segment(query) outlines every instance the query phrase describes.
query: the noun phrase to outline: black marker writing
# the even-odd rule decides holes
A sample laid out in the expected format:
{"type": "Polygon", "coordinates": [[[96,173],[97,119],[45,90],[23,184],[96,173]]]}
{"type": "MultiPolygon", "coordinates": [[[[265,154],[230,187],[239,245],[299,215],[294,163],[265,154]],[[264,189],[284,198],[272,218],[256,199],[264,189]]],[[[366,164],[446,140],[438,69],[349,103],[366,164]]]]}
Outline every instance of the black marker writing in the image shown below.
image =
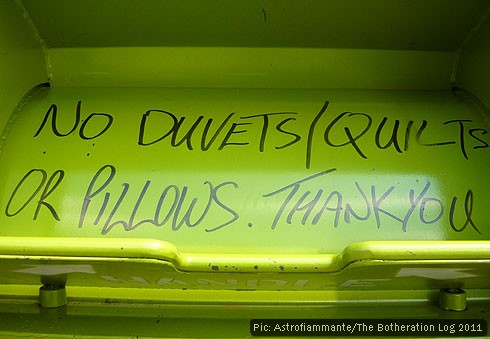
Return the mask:
{"type": "Polygon", "coordinates": [[[330,102],[326,101],[319,112],[318,113],[315,117],[310,125],[308,132],[306,151],[306,168],[309,169],[311,164],[311,154],[312,150],[313,138],[315,130],[315,128],[319,120],[320,120],[322,116],[325,112],[330,102]]]}
{"type": "Polygon", "coordinates": [[[227,220],[223,220],[216,224],[206,228],[205,232],[213,232],[229,225],[239,219],[239,214],[219,197],[221,191],[231,187],[238,189],[238,184],[230,181],[220,183],[216,185],[209,181],[203,182],[208,189],[208,197],[203,199],[190,196],[190,190],[189,186],[166,185],[161,190],[160,198],[156,201],[146,199],[149,189],[155,186],[154,182],[148,179],[139,191],[138,197],[135,202],[127,195],[134,187],[129,183],[122,183],[122,189],[118,190],[112,183],[116,175],[116,168],[111,165],[105,165],[95,174],[88,186],[83,202],[79,220],[79,227],[83,227],[86,223],[87,215],[96,200],[98,207],[94,207],[97,214],[92,225],[98,225],[101,220],[105,220],[101,233],[106,234],[119,224],[126,231],[131,231],[144,224],[160,227],[170,223],[172,231],[177,231],[184,226],[193,228],[203,223],[209,224],[206,220],[212,212],[224,211],[230,216],[227,220]],[[143,205],[150,206],[154,213],[150,218],[136,219],[143,205]],[[127,204],[131,205],[129,217],[115,220],[117,214],[127,211],[127,204]],[[118,197],[107,215],[109,203],[114,201],[113,197],[118,197]]]}
{"type": "Polygon", "coordinates": [[[42,169],[32,169],[24,175],[24,176],[17,185],[11,195],[6,206],[5,212],[6,216],[11,217],[18,215],[21,212],[34,200],[43,187],[44,188],[36,204],[36,209],[33,215],[33,220],[36,220],[38,216],[42,205],[48,209],[55,220],[60,221],[60,218],[56,210],[52,204],[45,200],[53,193],[63,180],[64,176],[64,170],[56,170],[48,179],[48,175],[46,171],[42,169]],[[26,186],[30,187],[28,180],[37,174],[41,175],[39,182],[32,191],[31,195],[27,197],[23,196],[18,197],[20,189],[26,186]],[[24,202],[20,207],[13,211],[12,210],[12,203],[18,199],[24,202]]]}
{"type": "Polygon", "coordinates": [[[423,224],[433,224],[440,220],[446,215],[449,224],[454,231],[461,232],[470,224],[475,231],[480,232],[473,219],[473,194],[470,189],[465,197],[464,208],[465,221],[461,227],[456,226],[454,220],[458,197],[454,196],[448,214],[445,213],[444,199],[428,195],[432,184],[429,180],[419,192],[414,189],[408,190],[408,197],[401,200],[399,191],[394,185],[384,189],[380,189],[375,185],[370,185],[369,196],[358,182],[353,183],[363,199],[354,204],[358,206],[364,206],[362,215],[353,208],[353,201],[346,202],[345,196],[341,191],[326,188],[335,180],[321,180],[325,174],[331,173],[337,170],[335,168],[320,172],[282,187],[270,193],[263,195],[264,198],[271,198],[286,193],[279,208],[276,212],[270,228],[275,229],[282,222],[289,224],[293,224],[296,216],[301,216],[300,225],[317,225],[327,213],[333,213],[333,221],[330,225],[335,228],[340,227],[342,219],[345,224],[349,224],[354,221],[368,222],[374,216],[373,224],[379,229],[386,225],[399,224],[402,231],[407,233],[410,222],[419,222],[423,224]],[[304,185],[317,187],[313,190],[307,189],[304,185]],[[414,213],[418,208],[418,214],[414,213]],[[395,210],[390,210],[395,206],[395,210]]]}
{"type": "MultiPolygon", "coordinates": [[[[473,120],[450,120],[443,123],[445,124],[458,123],[459,127],[459,142],[462,154],[467,160],[468,158],[466,147],[467,143],[465,139],[466,135],[466,131],[464,123],[471,123],[473,120]]],[[[474,139],[479,141],[480,145],[472,147],[474,148],[472,149],[485,148],[490,145],[473,134],[477,131],[482,132],[482,134],[487,134],[487,130],[479,128],[475,129],[469,129],[468,134],[474,139]]]]}
{"type": "MultiPolygon", "coordinates": [[[[304,120],[312,117],[308,112],[302,113],[284,111],[241,116],[231,112],[221,118],[191,115],[179,115],[166,110],[152,109],[145,112],[140,119],[137,144],[141,146],[166,145],[174,148],[179,147],[192,151],[226,150],[253,147],[259,152],[286,150],[305,139],[305,166],[308,170],[314,161],[312,154],[316,132],[322,133],[324,141],[315,144],[316,149],[315,153],[325,157],[329,151],[325,146],[335,149],[346,147],[354,150],[356,155],[362,159],[370,158],[374,149],[381,151],[395,151],[397,155],[410,151],[414,142],[420,147],[447,147],[456,144],[464,159],[470,159],[471,151],[489,148],[488,129],[478,126],[470,119],[455,119],[436,124],[425,119],[420,121],[411,120],[407,121],[386,116],[379,117],[363,112],[344,112],[330,116],[327,112],[330,102],[326,101],[310,122],[305,125],[304,120]],[[452,138],[440,135],[454,134],[452,138]],[[450,132],[444,134],[442,129],[450,132]]],[[[45,114],[40,126],[33,136],[37,137],[51,123],[51,132],[58,137],[65,137],[78,131],[78,136],[83,140],[92,140],[105,134],[111,127],[114,120],[113,116],[107,113],[92,113],[82,119],[82,101],[78,101],[69,128],[65,129],[67,118],[61,115],[56,104],[52,104],[45,114]]]]}
{"type": "Polygon", "coordinates": [[[300,187],[301,183],[311,180],[322,175],[327,174],[336,170],[335,168],[331,168],[333,169],[326,170],[311,176],[292,183],[277,190],[273,192],[263,195],[263,197],[271,197],[286,190],[291,189],[291,191],[284,201],[282,205],[276,215],[272,224],[271,228],[275,228],[282,214],[292,198],[293,198],[300,187]]]}
{"type": "MultiPolygon", "coordinates": [[[[84,140],[89,140],[94,139],[104,134],[111,126],[113,122],[113,118],[110,114],[104,113],[91,113],[82,123],[79,130],[79,137],[84,140]],[[90,126],[96,125],[91,128],[97,131],[94,135],[87,135],[86,129],[90,126]],[[102,118],[106,121],[101,124],[96,122],[96,118],[102,118]]],[[[50,117],[51,117],[51,130],[56,137],[65,137],[73,133],[79,126],[81,118],[81,111],[82,101],[78,101],[75,113],[75,117],[72,128],[63,134],[58,127],[58,108],[56,104],[52,104],[46,113],[42,122],[34,137],[38,136],[44,128],[50,117]]]]}
{"type": "Polygon", "coordinates": [[[487,142],[476,136],[475,137],[475,132],[479,132],[483,135],[487,134],[488,132],[487,130],[481,128],[477,128],[473,129],[470,129],[468,133],[469,133],[472,138],[476,140],[481,144],[473,147],[473,149],[488,148],[489,146],[489,144],[487,142]]]}
{"type": "MultiPolygon", "coordinates": [[[[266,138],[269,133],[269,126],[270,116],[297,114],[296,112],[277,112],[275,113],[268,113],[241,117],[241,119],[262,118],[263,121],[259,145],[259,151],[264,153],[266,138]]],[[[282,126],[287,122],[297,120],[294,118],[287,118],[279,122],[276,126],[276,130],[282,133],[291,135],[295,137],[292,141],[284,145],[280,146],[276,146],[276,149],[280,149],[291,145],[299,141],[302,138],[297,134],[289,132],[282,129],[282,126]]]]}
{"type": "Polygon", "coordinates": [[[324,139],[326,143],[330,146],[335,147],[340,147],[345,146],[350,144],[362,158],[367,158],[360,148],[357,142],[360,138],[366,134],[370,128],[372,124],[372,118],[368,115],[364,113],[358,113],[344,112],[337,116],[326,128],[324,134],[324,139]],[[333,143],[331,140],[331,136],[332,130],[345,116],[349,117],[362,116],[366,118],[366,126],[354,137],[348,124],[344,128],[345,135],[347,136],[348,141],[341,143],[333,143]]]}
{"type": "Polygon", "coordinates": [[[464,206],[464,213],[466,219],[462,227],[458,228],[455,224],[454,220],[455,208],[456,210],[457,197],[453,197],[451,204],[451,207],[449,215],[449,222],[452,229],[457,232],[462,232],[470,224],[474,230],[481,234],[479,230],[472,219],[473,207],[473,194],[472,190],[468,190],[465,197],[464,206]]]}
{"type": "Polygon", "coordinates": [[[385,143],[385,145],[382,145],[380,139],[385,125],[388,118],[384,117],[381,122],[376,131],[375,139],[375,143],[378,148],[382,149],[386,149],[393,145],[398,153],[402,153],[402,151],[399,145],[398,140],[398,135],[399,131],[398,131],[400,123],[401,122],[397,119],[395,120],[392,133],[390,138],[389,138],[388,142],[385,143]]]}
{"type": "Polygon", "coordinates": [[[275,134],[291,136],[294,138],[285,144],[275,145],[275,149],[287,148],[302,139],[300,135],[284,128],[285,123],[297,120],[289,115],[296,115],[296,112],[278,112],[236,117],[234,113],[229,113],[221,122],[216,122],[214,118],[206,118],[202,115],[195,117],[178,116],[172,112],[161,110],[149,110],[142,117],[139,130],[138,142],[139,146],[148,146],[157,144],[169,139],[169,146],[174,147],[184,146],[189,150],[199,149],[204,152],[214,148],[218,150],[222,150],[230,146],[246,146],[250,144],[250,129],[260,123],[260,130],[257,150],[262,153],[266,149],[268,137],[275,130],[275,134]],[[212,125],[219,123],[214,132],[210,132],[212,125]],[[276,128],[270,129],[271,124],[276,128]]]}

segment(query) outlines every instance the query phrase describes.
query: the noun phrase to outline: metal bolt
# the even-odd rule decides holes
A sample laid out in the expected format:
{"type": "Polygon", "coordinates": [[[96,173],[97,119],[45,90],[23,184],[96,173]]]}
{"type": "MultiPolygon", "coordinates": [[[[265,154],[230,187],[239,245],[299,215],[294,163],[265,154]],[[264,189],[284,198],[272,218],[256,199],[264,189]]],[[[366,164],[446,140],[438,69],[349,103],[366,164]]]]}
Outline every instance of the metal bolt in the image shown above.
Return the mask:
{"type": "Polygon", "coordinates": [[[453,311],[464,311],[466,308],[466,294],[464,290],[457,288],[449,288],[447,289],[441,289],[439,296],[439,306],[441,309],[453,311]]]}
{"type": "Polygon", "coordinates": [[[45,285],[40,288],[39,293],[39,302],[42,307],[52,308],[59,307],[66,305],[67,303],[66,289],[65,286],[55,286],[45,285]]]}

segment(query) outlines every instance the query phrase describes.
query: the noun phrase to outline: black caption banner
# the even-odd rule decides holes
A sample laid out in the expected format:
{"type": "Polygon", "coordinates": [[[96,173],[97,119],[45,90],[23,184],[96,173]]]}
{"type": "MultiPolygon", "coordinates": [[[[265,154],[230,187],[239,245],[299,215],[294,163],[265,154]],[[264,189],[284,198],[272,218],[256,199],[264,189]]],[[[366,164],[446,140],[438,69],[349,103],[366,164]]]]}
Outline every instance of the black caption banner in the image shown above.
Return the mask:
{"type": "Polygon", "coordinates": [[[486,320],[480,319],[254,319],[250,321],[250,332],[252,336],[360,336],[392,336],[415,337],[434,337],[438,336],[453,337],[472,337],[485,336],[487,333],[487,324],[486,320]]]}

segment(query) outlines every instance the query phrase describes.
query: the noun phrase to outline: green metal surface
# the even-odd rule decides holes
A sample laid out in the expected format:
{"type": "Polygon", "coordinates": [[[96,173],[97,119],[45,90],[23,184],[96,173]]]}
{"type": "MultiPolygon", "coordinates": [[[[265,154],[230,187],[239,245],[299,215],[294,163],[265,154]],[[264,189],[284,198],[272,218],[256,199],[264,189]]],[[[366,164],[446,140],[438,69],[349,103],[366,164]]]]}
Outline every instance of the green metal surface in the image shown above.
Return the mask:
{"type": "Polygon", "coordinates": [[[439,299],[439,304],[440,308],[447,310],[460,312],[465,310],[467,306],[466,303],[466,294],[464,290],[458,288],[456,289],[441,289],[439,299]]]}
{"type": "Polygon", "coordinates": [[[66,289],[64,286],[48,285],[43,285],[39,291],[39,302],[40,306],[48,308],[53,308],[65,306],[67,303],[66,289]]]}
{"type": "MultiPolygon", "coordinates": [[[[94,301],[78,300],[60,309],[43,309],[30,300],[11,299],[6,303],[0,303],[0,317],[5,321],[4,330],[0,335],[6,337],[34,337],[67,338],[158,338],[162,336],[176,338],[250,338],[249,324],[251,318],[279,318],[322,319],[354,318],[358,319],[392,317],[402,318],[437,319],[488,319],[488,296],[480,291],[472,291],[468,301],[468,310],[464,312],[454,312],[441,310],[436,304],[429,304],[416,293],[396,290],[385,302],[376,300],[359,303],[355,298],[344,303],[337,301],[327,301],[320,295],[315,296],[315,301],[304,301],[304,292],[292,299],[294,303],[286,302],[260,303],[262,297],[256,297],[246,292],[234,292],[244,295],[259,304],[237,302],[237,296],[230,295],[227,303],[201,302],[165,302],[157,304],[126,303],[124,299],[102,299],[94,301]]],[[[146,293],[159,294],[148,289],[146,293]]],[[[437,297],[437,291],[433,291],[433,296],[437,297]]],[[[279,300],[283,296],[274,295],[279,300]]],[[[345,295],[343,300],[350,300],[345,295]]],[[[443,335],[439,338],[448,338],[443,335]]],[[[126,289],[127,294],[132,293],[126,289]]]]}
{"type": "Polygon", "coordinates": [[[359,243],[350,245],[338,254],[300,254],[292,255],[269,252],[253,254],[247,254],[232,252],[223,254],[209,253],[192,253],[179,252],[175,246],[166,242],[140,239],[104,238],[55,238],[39,237],[35,238],[21,237],[3,237],[0,251],[1,255],[22,259],[33,257],[42,261],[43,256],[61,260],[68,257],[89,258],[89,257],[115,259],[120,258],[125,260],[140,259],[153,259],[172,270],[177,269],[184,272],[239,273],[328,273],[337,272],[354,263],[366,263],[370,261],[375,262],[381,260],[393,261],[406,260],[445,260],[454,261],[459,259],[471,261],[486,260],[490,258],[489,241],[396,241],[388,242],[384,241],[359,243]],[[91,248],[89,253],[86,248],[91,248]]]}
{"type": "Polygon", "coordinates": [[[490,203],[488,172],[490,153],[488,1],[233,1],[80,1],[0,1],[0,124],[3,128],[0,154],[0,337],[113,337],[249,337],[250,318],[416,318],[489,319],[490,203]]]}
{"type": "Polygon", "coordinates": [[[35,0],[21,0],[49,47],[124,47],[157,46],[213,46],[236,47],[294,47],[414,50],[438,50],[453,51],[461,45],[468,32],[489,4],[486,0],[459,1],[455,0],[414,0],[410,1],[372,0],[368,2],[361,0],[335,1],[307,0],[300,1],[290,0],[273,1],[263,0],[237,0],[233,1],[219,0],[147,0],[143,2],[132,0],[81,1],[45,0],[41,3],[35,0]]]}
{"type": "Polygon", "coordinates": [[[490,64],[490,6],[477,23],[460,49],[460,61],[458,65],[456,77],[456,83],[460,86],[475,94],[485,105],[488,109],[490,105],[490,64]]]}
{"type": "Polygon", "coordinates": [[[449,81],[457,60],[457,52],[470,30],[488,5],[487,1],[413,1],[409,2],[380,0],[367,2],[355,0],[351,1],[232,1],[147,1],[142,5],[136,1],[75,2],[55,1],[26,1],[22,2],[47,45],[47,65],[50,79],[54,86],[91,86],[233,88],[300,88],[430,90],[448,90],[451,86],[449,81]]]}
{"type": "Polygon", "coordinates": [[[293,256],[272,254],[244,255],[233,253],[219,256],[211,254],[165,252],[165,244],[118,239],[44,239],[20,239],[4,238],[0,259],[3,268],[2,283],[12,285],[36,285],[42,282],[51,286],[87,286],[206,289],[319,290],[368,289],[405,289],[470,288],[488,288],[489,242],[384,242],[362,243],[348,247],[340,255],[297,255],[293,256]],[[24,245],[21,250],[18,245],[22,240],[24,245]]]}
{"type": "Polygon", "coordinates": [[[488,174],[490,119],[462,95],[450,92],[223,90],[193,90],[106,88],[41,88],[13,115],[2,146],[0,175],[5,179],[0,183],[0,236],[59,237],[146,238],[170,242],[181,252],[214,253],[338,254],[351,243],[386,240],[488,240],[490,233],[486,208],[490,203],[490,182],[480,180],[488,174]]]}
{"type": "Polygon", "coordinates": [[[45,57],[38,38],[34,36],[34,31],[31,25],[25,19],[25,14],[20,6],[18,6],[17,1],[0,1],[0,84],[0,129],[3,129],[8,120],[11,113],[22,98],[31,88],[43,82],[47,81],[45,57]]]}
{"type": "Polygon", "coordinates": [[[331,89],[360,89],[377,90],[381,89],[404,90],[447,90],[451,88],[449,81],[456,57],[455,53],[446,51],[413,51],[346,49],[281,48],[181,47],[112,47],[110,48],[54,48],[49,51],[50,65],[50,76],[53,86],[88,87],[160,87],[183,88],[240,88],[331,89]]]}
{"type": "MultiPolygon", "coordinates": [[[[198,267],[195,271],[177,270],[171,263],[153,259],[147,259],[80,257],[28,257],[0,256],[3,269],[2,283],[8,285],[38,285],[41,281],[50,286],[58,286],[64,283],[70,286],[88,287],[92,286],[109,287],[214,290],[378,290],[461,288],[483,289],[489,287],[488,276],[488,259],[444,259],[434,260],[414,259],[410,260],[396,259],[365,259],[353,262],[337,271],[329,271],[321,266],[321,261],[316,270],[308,270],[303,262],[291,267],[287,258],[271,257],[270,259],[287,267],[288,271],[265,269],[253,271],[239,270],[240,264],[232,261],[233,257],[229,258],[230,265],[218,266],[210,260],[208,272],[198,267]]],[[[296,261],[300,262],[302,258],[298,257],[296,261]]],[[[253,261],[253,256],[247,260],[253,261]]]]}

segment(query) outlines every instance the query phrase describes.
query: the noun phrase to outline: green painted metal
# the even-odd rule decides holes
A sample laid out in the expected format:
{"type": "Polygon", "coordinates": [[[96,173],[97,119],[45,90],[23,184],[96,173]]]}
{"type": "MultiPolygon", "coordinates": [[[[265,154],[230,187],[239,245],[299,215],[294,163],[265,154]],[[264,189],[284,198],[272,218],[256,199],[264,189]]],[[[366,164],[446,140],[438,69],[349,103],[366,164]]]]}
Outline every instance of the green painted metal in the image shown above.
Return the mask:
{"type": "Polygon", "coordinates": [[[64,306],[68,303],[66,293],[66,289],[64,286],[44,285],[39,289],[39,304],[43,307],[50,308],[54,308],[64,306]]]}
{"type": "Polygon", "coordinates": [[[487,175],[490,120],[462,94],[450,92],[229,90],[189,90],[121,88],[41,88],[12,117],[2,149],[0,174],[4,179],[0,184],[1,236],[60,237],[145,238],[168,241],[181,252],[224,254],[234,253],[319,254],[337,254],[352,243],[385,240],[489,240],[486,208],[490,203],[489,182],[480,180],[487,175]]]}
{"type": "Polygon", "coordinates": [[[272,1],[254,0],[217,1],[209,0],[147,0],[143,3],[132,0],[106,0],[102,4],[96,0],[70,3],[60,0],[46,0],[41,3],[35,0],[21,0],[49,47],[110,47],[179,46],[269,47],[298,47],[397,50],[440,50],[453,51],[459,47],[474,24],[488,5],[487,0],[475,0],[463,2],[455,0],[405,1],[378,0],[367,2],[362,0],[332,1],[304,0],[300,2],[293,0],[272,1]]]}
{"type": "Polygon", "coordinates": [[[31,88],[43,82],[47,82],[46,67],[44,55],[39,39],[35,35],[34,29],[29,22],[24,19],[25,14],[16,1],[0,1],[0,84],[0,130],[4,128],[9,118],[11,113],[22,98],[31,88]]]}
{"type": "MultiPolygon", "coordinates": [[[[488,319],[489,308],[488,299],[479,299],[483,294],[476,292],[468,301],[468,310],[464,312],[453,312],[441,310],[437,305],[428,305],[424,300],[406,300],[410,295],[400,291],[395,291],[399,299],[394,298],[386,303],[379,300],[361,303],[353,301],[342,304],[338,302],[322,302],[320,296],[316,302],[299,304],[242,304],[231,300],[226,304],[191,302],[181,302],[143,305],[139,303],[126,304],[118,300],[78,301],[59,309],[40,309],[34,302],[23,300],[11,300],[9,305],[0,304],[0,315],[5,323],[3,337],[38,337],[42,335],[52,338],[80,337],[87,338],[157,338],[161,337],[206,338],[239,338],[250,337],[249,324],[251,318],[299,318],[304,319],[317,318],[321,319],[354,318],[358,319],[387,317],[433,319],[488,319]]],[[[298,295],[297,300],[303,299],[298,295]]]]}
{"type": "Polygon", "coordinates": [[[278,3],[267,1],[146,1],[144,5],[134,1],[78,2],[69,4],[63,1],[52,0],[42,3],[26,0],[22,2],[48,47],[48,70],[53,86],[119,86],[223,88],[302,88],[428,90],[448,90],[451,86],[449,81],[457,58],[457,50],[464,40],[468,32],[488,5],[485,0],[472,1],[463,4],[459,1],[413,1],[409,2],[379,0],[367,3],[363,1],[282,1],[278,3]]]}
{"type": "Polygon", "coordinates": [[[404,90],[449,90],[451,86],[449,80],[456,56],[454,52],[444,51],[410,51],[354,49],[274,48],[226,47],[106,47],[104,48],[54,48],[49,50],[50,64],[50,76],[53,86],[86,87],[136,87],[207,88],[239,88],[332,89],[360,89],[377,90],[381,89],[404,90]]]}
{"type": "Polygon", "coordinates": [[[463,311],[467,308],[466,301],[466,294],[464,290],[460,289],[442,289],[440,293],[439,300],[439,305],[442,309],[454,311],[463,311]]]}
{"type": "Polygon", "coordinates": [[[402,260],[447,260],[454,261],[459,259],[470,261],[485,260],[490,259],[490,243],[486,241],[392,241],[364,242],[350,245],[338,254],[298,254],[292,255],[269,252],[253,254],[248,254],[233,252],[221,254],[212,253],[187,253],[179,252],[176,247],[167,242],[141,239],[106,238],[59,238],[39,237],[35,238],[23,237],[2,237],[0,252],[1,255],[24,259],[29,257],[40,258],[48,256],[53,259],[71,257],[86,258],[90,257],[114,259],[121,258],[125,260],[140,259],[153,259],[172,270],[176,269],[183,272],[240,273],[330,273],[337,272],[355,263],[367,263],[367,261],[389,260],[393,261],[402,260]],[[89,247],[91,252],[86,252],[89,247]]]}
{"type": "Polygon", "coordinates": [[[488,110],[490,106],[490,72],[490,47],[488,41],[490,41],[490,6],[477,23],[474,28],[465,41],[460,50],[460,61],[458,65],[456,77],[456,84],[470,91],[480,99],[488,110]]]}
{"type": "MultiPolygon", "coordinates": [[[[22,258],[11,256],[1,256],[3,270],[2,283],[8,285],[39,285],[41,280],[52,286],[64,281],[69,285],[81,287],[93,286],[119,288],[145,288],[211,290],[260,290],[264,291],[279,290],[378,290],[461,288],[483,289],[489,287],[488,278],[488,259],[468,260],[462,259],[450,260],[446,259],[438,260],[411,260],[367,259],[355,262],[337,272],[329,272],[319,268],[314,272],[303,269],[300,265],[292,267],[289,271],[241,272],[235,269],[236,265],[220,267],[210,262],[211,267],[219,267],[212,271],[179,271],[171,264],[162,260],[85,257],[40,257],[26,256],[22,258]]],[[[111,292],[106,290],[109,298],[111,292]]]]}
{"type": "Polygon", "coordinates": [[[488,1],[281,1],[91,1],[78,2],[21,0],[0,2],[0,123],[3,128],[0,152],[0,337],[248,337],[250,318],[488,318],[490,245],[488,215],[490,184],[488,177],[490,116],[488,110],[488,1]]]}

